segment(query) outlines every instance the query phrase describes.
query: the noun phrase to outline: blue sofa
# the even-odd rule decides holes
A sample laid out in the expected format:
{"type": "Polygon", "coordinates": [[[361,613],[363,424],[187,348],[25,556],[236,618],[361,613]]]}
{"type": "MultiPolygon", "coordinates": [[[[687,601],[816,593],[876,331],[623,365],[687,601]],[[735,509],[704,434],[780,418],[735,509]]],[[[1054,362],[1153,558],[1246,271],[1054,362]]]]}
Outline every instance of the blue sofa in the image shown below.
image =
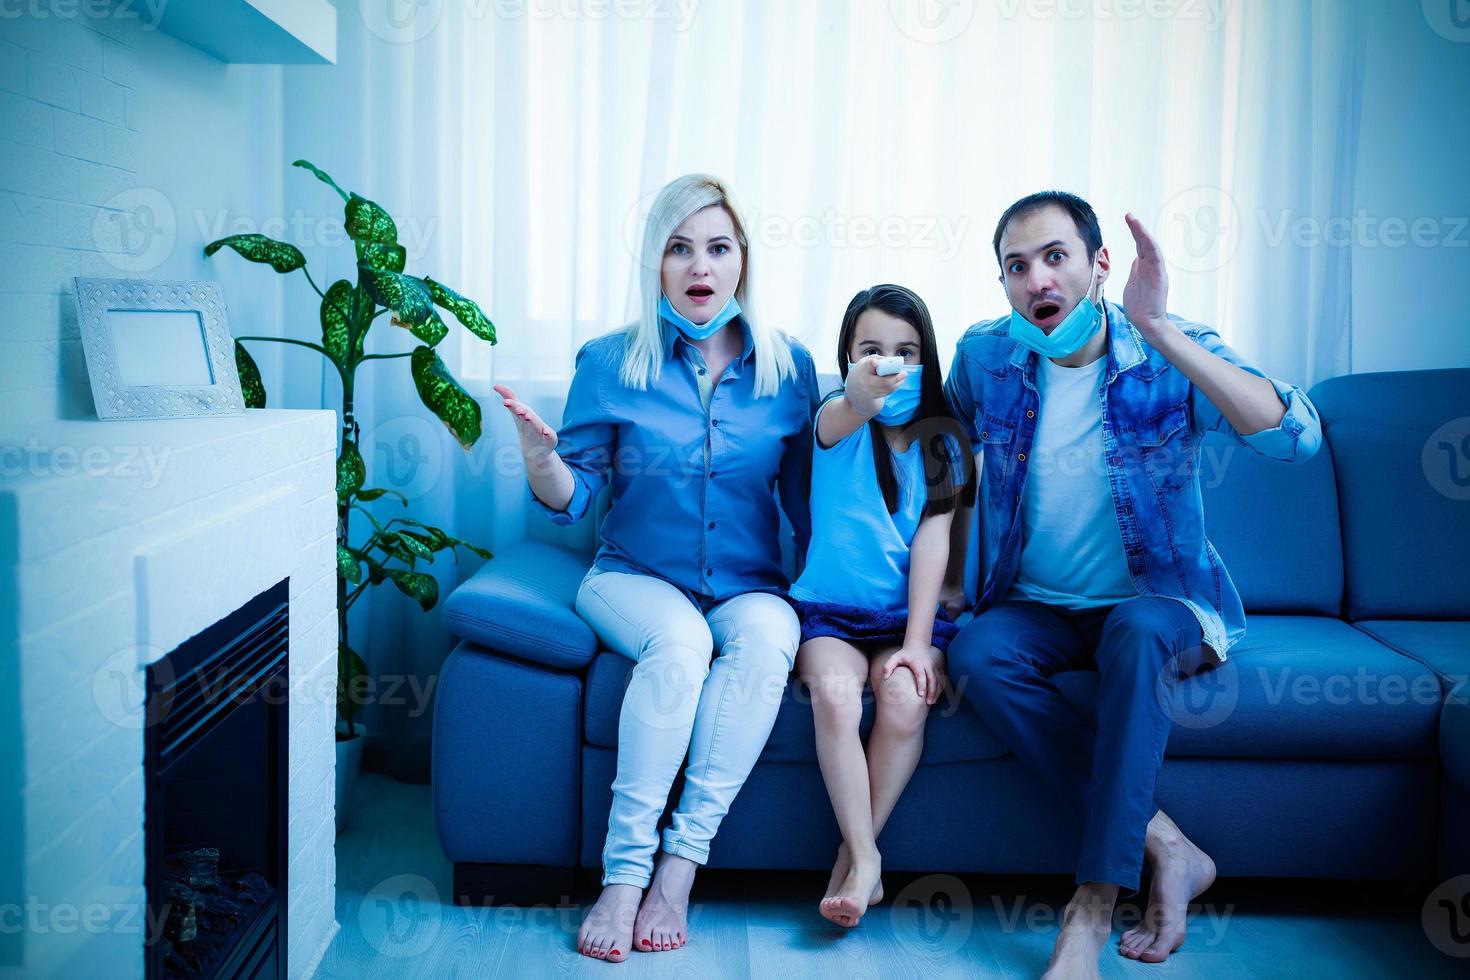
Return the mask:
{"type": "MultiPolygon", "coordinates": [[[[1429,444],[1470,417],[1470,369],[1345,376],[1323,382],[1311,392],[1326,424],[1324,448],[1304,466],[1275,465],[1223,440],[1207,442],[1202,476],[1211,539],[1225,559],[1250,614],[1247,634],[1224,666],[1183,683],[1158,792],[1160,803],[1216,861],[1222,875],[1432,881],[1470,868],[1470,567],[1470,491],[1459,492],[1460,446],[1429,444]]],[[[631,662],[603,649],[572,607],[590,555],[534,541],[506,549],[455,590],[443,605],[444,622],[461,641],[444,664],[433,712],[433,794],[438,837],[455,870],[454,895],[460,903],[553,901],[573,893],[577,870],[598,867],[616,758],[617,717],[631,662]]],[[[1038,779],[1005,750],[967,701],[945,701],[930,714],[921,764],[880,840],[886,870],[1068,874],[1075,861],[1053,802],[1038,779]]],[[[826,870],[840,840],[815,759],[810,700],[793,677],[767,747],[723,825],[710,854],[711,867],[826,870]]],[[[1058,677],[1067,695],[1086,711],[1094,704],[1096,674],[1079,670],[1058,677]]]]}

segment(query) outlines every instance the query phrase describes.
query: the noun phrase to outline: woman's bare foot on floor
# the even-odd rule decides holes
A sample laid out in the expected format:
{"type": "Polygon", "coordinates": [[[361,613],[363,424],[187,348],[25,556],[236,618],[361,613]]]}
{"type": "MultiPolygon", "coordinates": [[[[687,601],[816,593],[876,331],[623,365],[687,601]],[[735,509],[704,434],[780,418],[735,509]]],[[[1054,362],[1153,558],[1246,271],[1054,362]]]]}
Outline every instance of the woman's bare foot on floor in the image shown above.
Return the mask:
{"type": "Polygon", "coordinates": [[[1116,886],[1089,883],[1080,886],[1065,910],[1061,930],[1042,980],[1072,980],[1076,978],[1095,980],[1099,977],[1099,957],[1111,934],[1112,905],[1117,893],[1116,886]]]}
{"type": "MultiPolygon", "coordinates": [[[[834,865],[824,895],[824,899],[832,897],[846,878],[851,868],[850,852],[845,841],[839,847],[834,865]]],[[[868,903],[870,907],[881,903],[884,897],[881,879],[874,889],[868,903]]]]}
{"type": "Polygon", "coordinates": [[[1185,837],[1171,819],[1160,811],[1150,823],[1146,846],[1146,854],[1153,866],[1148,906],[1139,925],[1125,933],[1120,940],[1119,954],[1128,958],[1150,963],[1162,962],[1183,944],[1186,933],[1188,908],[1191,901],[1206,890],[1215,880],[1216,868],[1211,858],[1185,837]]]}
{"type": "Polygon", "coordinates": [[[642,890],[636,886],[623,884],[610,884],[605,887],[596,902],[584,918],[579,929],[577,948],[579,953],[595,958],[618,962],[626,959],[630,949],[634,922],[642,890]]]}
{"type": "Polygon", "coordinates": [[[678,949],[687,943],[687,915],[689,895],[698,865],[686,858],[661,851],[653,880],[638,912],[634,927],[634,948],[640,951],[658,951],[678,949]]]}
{"type": "Polygon", "coordinates": [[[836,890],[820,902],[819,911],[823,916],[836,924],[848,928],[856,926],[869,906],[871,899],[881,880],[881,858],[875,850],[870,857],[853,859],[850,869],[836,890]]]}

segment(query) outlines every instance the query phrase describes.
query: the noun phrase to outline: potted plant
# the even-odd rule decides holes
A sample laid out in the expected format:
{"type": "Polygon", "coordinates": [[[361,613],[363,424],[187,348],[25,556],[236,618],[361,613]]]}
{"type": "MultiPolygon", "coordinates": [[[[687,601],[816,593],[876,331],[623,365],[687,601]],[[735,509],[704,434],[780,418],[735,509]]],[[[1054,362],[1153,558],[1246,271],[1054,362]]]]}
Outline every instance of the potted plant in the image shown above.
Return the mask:
{"type": "Polygon", "coordinates": [[[394,490],[365,487],[366,471],[353,401],[356,370],[368,361],[406,358],[421,401],[468,451],[481,435],[481,407],[451,375],[434,349],[449,332],[438,308],[446,310],[477,338],[495,344],[495,327],[476,303],[431,278],[405,274],[406,250],[397,240],[396,223],[383,207],[355,193],[342,190],[330,176],[305,160],[295,163],[332,188],[344,201],[345,229],[356,247],[357,282],[339,279],[322,291],[307,269],[305,256],[296,246],[258,234],[234,234],[205,245],[205,257],[227,247],[249,261],[266,264],[282,275],[300,270],[320,298],[321,342],[265,336],[237,337],[235,355],[247,408],[265,408],[266,394],[257,365],[240,341],[285,343],[315,349],[335,367],[341,379],[340,442],[336,466],[337,521],[338,713],[341,724],[337,734],[337,828],[342,830],[360,762],[364,728],[355,718],[365,699],[367,666],[349,643],[348,611],[367,588],[388,580],[427,611],[437,605],[437,579],[416,567],[446,550],[458,561],[458,547],[489,559],[490,552],[406,515],[380,521],[364,504],[386,496],[397,498],[406,509],[408,500],[394,490]],[[364,353],[367,332],[383,313],[420,342],[413,350],[399,353],[364,353]],[[352,513],[362,513],[372,529],[364,539],[352,542],[352,513]]]}

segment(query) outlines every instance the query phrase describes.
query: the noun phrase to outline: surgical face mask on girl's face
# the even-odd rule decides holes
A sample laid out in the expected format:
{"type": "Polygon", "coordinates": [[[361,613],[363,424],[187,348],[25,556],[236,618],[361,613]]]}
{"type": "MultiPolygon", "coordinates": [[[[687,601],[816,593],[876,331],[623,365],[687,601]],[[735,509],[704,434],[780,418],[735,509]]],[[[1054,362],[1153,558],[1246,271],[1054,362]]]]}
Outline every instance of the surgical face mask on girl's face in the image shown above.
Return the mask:
{"type": "MultiPolygon", "coordinates": [[[[920,403],[922,365],[905,365],[904,369],[906,376],[902,385],[886,397],[880,411],[875,417],[880,424],[889,425],[903,425],[910,421],[916,413],[920,403]]],[[[847,377],[851,378],[858,365],[854,363],[849,361],[847,377]]]]}

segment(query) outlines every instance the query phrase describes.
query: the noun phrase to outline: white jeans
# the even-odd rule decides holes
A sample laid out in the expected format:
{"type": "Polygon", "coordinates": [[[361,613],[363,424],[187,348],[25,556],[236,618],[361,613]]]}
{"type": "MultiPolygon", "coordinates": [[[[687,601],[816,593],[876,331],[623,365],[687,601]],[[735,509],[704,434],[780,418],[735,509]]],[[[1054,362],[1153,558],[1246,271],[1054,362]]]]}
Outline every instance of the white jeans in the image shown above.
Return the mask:
{"type": "Polygon", "coordinates": [[[657,827],[679,768],[688,755],[684,789],[663,840],[663,850],[701,864],[707,860],[710,842],[770,735],[795,656],[801,630],[795,612],[781,596],[757,592],[740,594],[703,612],[671,584],[655,577],[594,569],[582,580],[575,607],[606,647],[635,661],[621,708],[616,773],[603,860],[603,884],[650,885],[658,842],[657,827]]]}

